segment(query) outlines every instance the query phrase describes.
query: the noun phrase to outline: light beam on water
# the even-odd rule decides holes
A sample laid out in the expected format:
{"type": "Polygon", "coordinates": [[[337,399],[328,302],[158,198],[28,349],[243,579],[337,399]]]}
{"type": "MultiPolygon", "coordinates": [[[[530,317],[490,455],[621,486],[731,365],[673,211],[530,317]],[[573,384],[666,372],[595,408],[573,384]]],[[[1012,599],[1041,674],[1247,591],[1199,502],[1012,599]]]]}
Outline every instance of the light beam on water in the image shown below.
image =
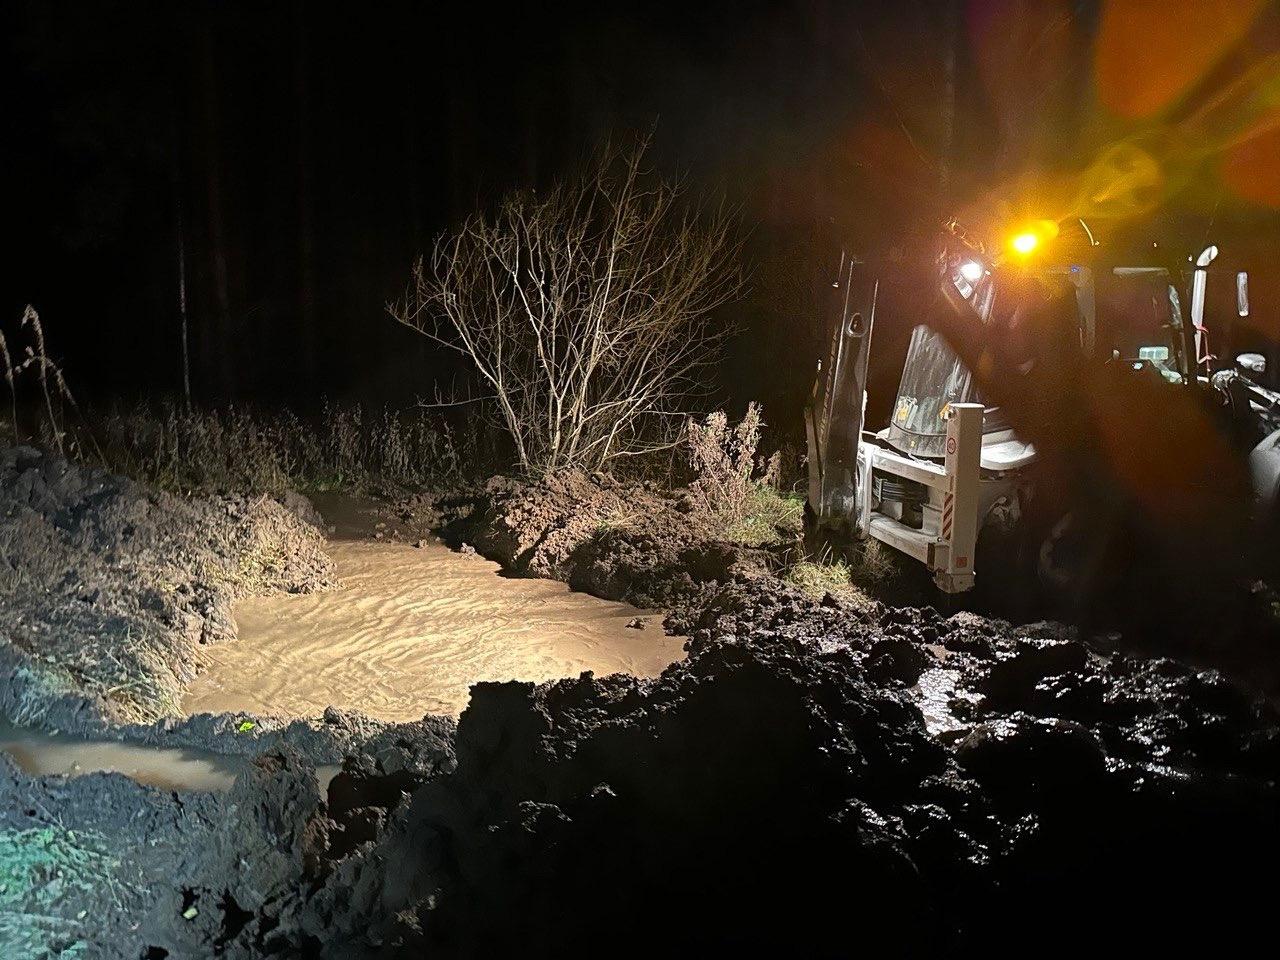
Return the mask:
{"type": "Polygon", "coordinates": [[[189,687],[182,706],[186,713],[236,711],[289,716],[316,716],[330,704],[390,721],[411,721],[430,713],[458,714],[467,704],[470,684],[486,680],[552,680],[591,670],[598,675],[621,672],[650,678],[683,655],[683,638],[664,635],[660,616],[650,615],[648,630],[628,629],[627,622],[648,612],[575,592],[555,581],[501,577],[497,564],[432,543],[416,548],[398,543],[333,541],[329,546],[343,584],[335,591],[306,595],[251,598],[236,605],[239,640],[208,647],[209,669],[189,687]]]}

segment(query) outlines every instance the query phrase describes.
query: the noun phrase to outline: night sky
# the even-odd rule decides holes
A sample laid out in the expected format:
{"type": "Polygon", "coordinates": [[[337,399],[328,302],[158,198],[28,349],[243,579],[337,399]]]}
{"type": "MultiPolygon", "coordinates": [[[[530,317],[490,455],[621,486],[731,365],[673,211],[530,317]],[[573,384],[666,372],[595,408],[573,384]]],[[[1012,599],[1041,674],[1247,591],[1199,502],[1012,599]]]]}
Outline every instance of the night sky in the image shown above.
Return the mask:
{"type": "MultiPolygon", "coordinates": [[[[742,331],[723,363],[723,397],[736,404],[752,396],[789,415],[806,387],[841,249],[876,249],[977,203],[1016,201],[1026,177],[1085,167],[1100,145],[1151,123],[1187,116],[1185,93],[1226,61],[1220,50],[1204,57],[1203,72],[1149,110],[1130,90],[1117,100],[1099,43],[1098,3],[939,0],[931,3],[837,2],[833,0],[480,4],[273,2],[30,2],[4,5],[6,146],[0,157],[11,255],[0,286],[6,326],[31,302],[40,311],[72,385],[93,403],[161,396],[180,389],[179,262],[185,269],[195,398],[204,404],[233,400],[313,406],[321,397],[402,403],[453,371],[424,340],[387,319],[383,305],[402,289],[413,257],[451,223],[514,186],[546,184],[578,164],[605,137],[624,140],[654,129],[653,167],[740,205],[753,284],[733,315],[742,331]]],[[[1207,188],[1186,190],[1179,222],[1247,223],[1258,246],[1257,212],[1271,207],[1207,188]]]]}

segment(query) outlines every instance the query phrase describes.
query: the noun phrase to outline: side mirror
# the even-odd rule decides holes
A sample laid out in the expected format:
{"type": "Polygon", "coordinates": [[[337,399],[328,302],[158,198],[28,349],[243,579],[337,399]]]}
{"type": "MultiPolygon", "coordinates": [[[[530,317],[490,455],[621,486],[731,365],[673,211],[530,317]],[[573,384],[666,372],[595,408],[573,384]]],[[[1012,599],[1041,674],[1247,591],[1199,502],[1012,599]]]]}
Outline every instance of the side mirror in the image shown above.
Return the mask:
{"type": "Polygon", "coordinates": [[[1242,370],[1260,374],[1265,372],[1266,368],[1266,359],[1262,354],[1254,353],[1244,353],[1239,355],[1236,359],[1237,366],[1242,370]]]}
{"type": "Polygon", "coordinates": [[[1237,273],[1236,282],[1237,308],[1239,317],[1249,317],[1248,276],[1247,272],[1242,271],[1237,273]]]}

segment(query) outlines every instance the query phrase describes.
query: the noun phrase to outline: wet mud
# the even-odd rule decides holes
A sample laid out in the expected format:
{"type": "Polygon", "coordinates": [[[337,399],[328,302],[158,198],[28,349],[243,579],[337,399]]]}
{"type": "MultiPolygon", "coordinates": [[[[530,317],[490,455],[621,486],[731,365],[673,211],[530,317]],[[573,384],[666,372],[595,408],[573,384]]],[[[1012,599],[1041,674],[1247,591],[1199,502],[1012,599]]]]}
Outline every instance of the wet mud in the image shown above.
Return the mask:
{"type": "MultiPolygon", "coordinates": [[[[1280,855],[1280,720],[1274,708],[1218,674],[1164,658],[1127,655],[1054,622],[1018,626],[970,614],[813,600],[761,572],[749,573],[729,562],[684,570],[664,587],[658,582],[683,551],[718,550],[693,538],[612,531],[607,549],[566,532],[560,546],[520,525],[485,538],[482,528],[523,494],[488,494],[467,520],[475,543],[524,573],[598,578],[619,593],[651,589],[679,599],[668,625],[690,636],[688,656],[654,680],[622,676],[476,685],[456,731],[456,767],[400,793],[374,775],[336,801],[300,788],[287,756],[263,773],[259,794],[284,791],[298,844],[294,880],[276,899],[248,909],[223,860],[206,862],[189,889],[229,891],[237,906],[233,937],[217,918],[202,927],[154,917],[153,944],[183,956],[216,945],[226,957],[309,954],[322,957],[533,956],[656,955],[953,956],[1075,952],[1233,951],[1269,930],[1268,886],[1257,882],[1254,868],[1280,855]],[[325,844],[326,829],[363,842],[325,844]],[[586,573],[584,541],[603,566],[586,573]]],[[[558,517],[540,505],[526,516],[558,517]]]]}
{"type": "Polygon", "coordinates": [[[332,563],[325,554],[323,533],[307,518],[310,508],[300,497],[285,503],[266,497],[179,498],[84,465],[74,464],[29,448],[0,450],[0,717],[28,726],[96,734],[117,723],[146,723],[175,714],[181,690],[198,672],[201,648],[236,636],[230,606],[239,598],[261,593],[314,591],[332,586],[332,563]]]}
{"type": "Polygon", "coordinates": [[[399,513],[411,521],[418,515],[440,525],[444,538],[456,546],[466,544],[515,574],[561,580],[576,589],[602,597],[668,610],[697,606],[706,592],[737,574],[765,572],[773,561],[769,550],[747,548],[719,540],[717,523],[688,492],[661,490],[651,484],[624,483],[610,477],[569,471],[531,484],[498,477],[475,495],[404,505],[399,513]]]}
{"type": "Polygon", "coordinates": [[[252,756],[231,790],[222,793],[157,791],[114,775],[33,778],[11,768],[0,781],[8,840],[43,856],[31,877],[59,858],[111,878],[160,877],[97,924],[109,901],[66,890],[42,901],[38,883],[24,887],[14,916],[68,918],[108,957],[370,958],[528,956],[849,956],[1234,953],[1271,934],[1271,887],[1256,875],[1280,855],[1280,714],[1220,674],[1166,658],[1128,654],[1057,623],[1015,625],[970,614],[810,598],[768,575],[769,558],[718,543],[668,495],[654,493],[653,520],[635,526],[575,517],[631,498],[630,489],[581,478],[531,489],[504,481],[477,497],[398,505],[388,540],[428,517],[518,574],[598,584],[603,595],[664,601],[669,628],[688,637],[687,657],[652,677],[586,675],[539,684],[523,681],[477,683],[461,716],[393,726],[333,709],[317,722],[260,720],[247,734],[227,715],[168,721],[165,736],[216,737],[252,756]],[[44,831],[65,815],[91,831],[82,847],[44,831]],[[340,745],[346,758],[326,786],[315,765],[340,745]],[[117,822],[138,855],[101,844],[117,822]]]}

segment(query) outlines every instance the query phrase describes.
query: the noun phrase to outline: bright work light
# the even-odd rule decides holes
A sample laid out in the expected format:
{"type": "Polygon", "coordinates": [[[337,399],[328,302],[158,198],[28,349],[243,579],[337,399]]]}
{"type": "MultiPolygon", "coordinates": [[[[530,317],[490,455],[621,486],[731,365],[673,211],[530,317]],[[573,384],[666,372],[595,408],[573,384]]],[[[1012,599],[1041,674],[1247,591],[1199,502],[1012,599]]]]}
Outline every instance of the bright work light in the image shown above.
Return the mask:
{"type": "Polygon", "coordinates": [[[1039,244],[1039,237],[1033,232],[1027,231],[1015,235],[1011,241],[1011,245],[1015,252],[1023,255],[1027,255],[1034,251],[1039,244]]]}
{"type": "Polygon", "coordinates": [[[1036,252],[1045,242],[1050,241],[1057,237],[1059,232],[1058,224],[1051,220],[1038,220],[1025,224],[1012,235],[1008,242],[1011,251],[1021,257],[1027,257],[1036,252]]]}

